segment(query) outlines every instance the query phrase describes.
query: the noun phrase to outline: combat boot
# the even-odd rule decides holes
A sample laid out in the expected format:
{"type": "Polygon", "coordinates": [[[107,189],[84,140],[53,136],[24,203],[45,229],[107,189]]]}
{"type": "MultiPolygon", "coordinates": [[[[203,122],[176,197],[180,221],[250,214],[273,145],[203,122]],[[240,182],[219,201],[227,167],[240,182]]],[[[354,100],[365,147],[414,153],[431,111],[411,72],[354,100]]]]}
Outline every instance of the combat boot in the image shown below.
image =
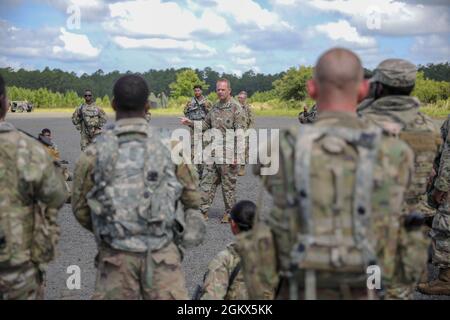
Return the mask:
{"type": "Polygon", "coordinates": [[[208,212],[204,213],[202,213],[203,215],[204,220],[207,221],[209,220],[208,212]]]}
{"type": "Polygon", "coordinates": [[[450,267],[445,269],[439,269],[439,274],[437,279],[432,281],[418,284],[417,289],[420,292],[427,295],[450,295],[450,267]]]}
{"type": "Polygon", "coordinates": [[[238,176],[245,176],[245,165],[241,165],[238,173],[238,176]]]}
{"type": "Polygon", "coordinates": [[[230,223],[230,214],[227,212],[225,212],[221,221],[221,223],[230,223]]]}

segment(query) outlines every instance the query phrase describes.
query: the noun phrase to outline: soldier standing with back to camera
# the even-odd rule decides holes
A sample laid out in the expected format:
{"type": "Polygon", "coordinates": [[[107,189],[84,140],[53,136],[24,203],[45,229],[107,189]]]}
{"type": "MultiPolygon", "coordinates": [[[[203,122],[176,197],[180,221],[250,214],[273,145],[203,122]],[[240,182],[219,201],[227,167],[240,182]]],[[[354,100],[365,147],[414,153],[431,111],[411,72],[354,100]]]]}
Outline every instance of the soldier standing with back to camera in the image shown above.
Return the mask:
{"type": "Polygon", "coordinates": [[[444,141],[434,161],[434,174],[433,181],[429,193],[429,201],[438,209],[433,219],[430,235],[432,239],[432,264],[437,267],[439,271],[437,279],[418,284],[418,289],[421,293],[431,295],[450,295],[450,198],[448,195],[450,188],[450,114],[447,119],[443,124],[441,128],[441,136],[444,141]]]}
{"type": "MultiPolygon", "coordinates": [[[[211,108],[211,103],[207,98],[202,95],[202,85],[195,85],[193,88],[194,92],[194,96],[191,101],[187,103],[184,109],[184,113],[185,117],[192,121],[201,121],[205,120],[206,116],[211,108]]],[[[194,130],[192,126],[191,130],[191,158],[194,162],[194,152],[195,154],[194,145],[194,130]]],[[[196,164],[197,171],[200,179],[201,179],[203,170],[203,164],[196,164]]],[[[205,148],[205,144],[201,141],[197,142],[205,148]]]]}
{"type": "Polygon", "coordinates": [[[410,95],[415,86],[416,74],[416,67],[410,62],[400,59],[387,59],[378,65],[370,81],[373,88],[373,96],[369,104],[366,99],[364,107],[360,109],[359,114],[382,128],[384,133],[389,136],[398,137],[409,145],[414,152],[414,172],[410,186],[405,195],[404,214],[401,223],[406,224],[407,228],[401,228],[401,233],[397,258],[393,267],[396,271],[395,278],[385,294],[387,299],[412,299],[415,288],[421,276],[426,270],[426,257],[429,239],[419,222],[433,215],[433,209],[425,205],[426,198],[427,180],[433,168],[433,161],[441,141],[438,130],[431,119],[419,111],[420,103],[418,99],[410,95]]]}
{"type": "Polygon", "coordinates": [[[80,142],[81,151],[85,150],[87,146],[93,142],[95,137],[100,134],[103,127],[107,123],[107,118],[105,113],[100,107],[95,104],[91,90],[85,90],[84,96],[85,102],[78,107],[77,107],[72,116],[72,122],[80,132],[81,137],[80,142]]]}
{"type": "MultiPolygon", "coordinates": [[[[318,118],[314,124],[280,132],[280,169],[276,175],[264,177],[266,186],[273,197],[275,206],[270,215],[268,222],[275,245],[276,258],[274,264],[282,278],[277,298],[286,299],[360,299],[374,298],[374,293],[367,288],[367,266],[379,266],[383,283],[390,282],[393,272],[389,267],[390,259],[395,259],[399,224],[398,220],[403,200],[403,196],[411,177],[413,165],[413,153],[405,143],[396,139],[382,136],[381,129],[356,116],[356,106],[367,94],[369,83],[363,79],[363,71],[360,60],[354,53],[346,49],[336,48],[323,53],[315,66],[313,79],[307,83],[308,94],[317,102],[318,118]]],[[[271,265],[258,265],[253,272],[259,274],[258,268],[274,269],[271,265]]]]}
{"type": "Polygon", "coordinates": [[[67,195],[65,190],[63,177],[56,169],[51,158],[41,143],[20,132],[11,124],[5,121],[8,105],[4,80],[0,75],[0,223],[0,300],[19,299],[43,299],[44,278],[46,265],[54,258],[59,234],[58,226],[56,221],[58,210],[65,202],[67,195]]]}
{"type": "Polygon", "coordinates": [[[188,299],[184,276],[181,268],[182,246],[195,246],[201,243],[205,232],[205,223],[199,211],[200,199],[197,176],[192,166],[183,163],[177,166],[172,162],[170,146],[165,144],[156,130],[151,128],[145,118],[146,111],[149,107],[148,102],[149,89],[144,79],[136,75],[127,75],[118,79],[114,86],[112,106],[116,113],[116,123],[97,138],[96,143],[88,147],[78,160],[75,168],[72,201],[73,212],[79,223],[88,230],[94,233],[98,247],[97,272],[94,299],[188,299]]]}

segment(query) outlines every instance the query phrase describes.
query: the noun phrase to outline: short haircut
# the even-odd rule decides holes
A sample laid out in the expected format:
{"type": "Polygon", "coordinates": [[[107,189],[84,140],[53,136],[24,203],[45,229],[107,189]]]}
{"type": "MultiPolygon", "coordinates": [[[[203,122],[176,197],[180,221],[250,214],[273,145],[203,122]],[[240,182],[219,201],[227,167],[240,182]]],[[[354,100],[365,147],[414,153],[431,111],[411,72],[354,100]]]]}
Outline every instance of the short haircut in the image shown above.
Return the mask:
{"type": "Polygon", "coordinates": [[[236,203],[233,207],[230,212],[231,219],[236,223],[241,231],[247,231],[252,229],[254,222],[256,211],[256,205],[251,201],[247,200],[243,200],[236,203]]]}
{"type": "Polygon", "coordinates": [[[231,89],[230,81],[228,79],[224,78],[220,78],[216,81],[216,85],[220,82],[226,82],[229,89],[230,87],[231,89]]]}
{"type": "Polygon", "coordinates": [[[92,94],[92,90],[90,89],[85,89],[84,92],[86,93],[87,92],[91,92],[92,94]]]}
{"type": "Polygon", "coordinates": [[[0,74],[0,96],[3,95],[5,95],[6,91],[5,81],[4,80],[2,76],[0,74]]]}
{"type": "Polygon", "coordinates": [[[353,51],[343,48],[333,48],[322,54],[318,60],[314,69],[314,78],[319,86],[323,86],[330,90],[340,90],[342,91],[355,90],[357,84],[358,84],[364,79],[364,71],[359,57],[353,51]]]}
{"type": "Polygon", "coordinates": [[[248,96],[247,92],[246,91],[243,91],[239,92],[238,96],[242,94],[246,96],[248,96]]]}
{"type": "Polygon", "coordinates": [[[194,91],[195,89],[199,89],[202,90],[202,86],[200,85],[194,85],[193,87],[194,91]]]}
{"type": "Polygon", "coordinates": [[[42,129],[41,135],[42,134],[43,136],[46,132],[47,133],[51,134],[51,130],[47,128],[46,128],[42,129]]]}
{"type": "Polygon", "coordinates": [[[148,100],[149,92],[149,88],[144,78],[138,75],[132,74],[123,76],[116,81],[113,88],[113,94],[116,105],[118,109],[125,111],[136,111],[143,110],[148,100]]]}

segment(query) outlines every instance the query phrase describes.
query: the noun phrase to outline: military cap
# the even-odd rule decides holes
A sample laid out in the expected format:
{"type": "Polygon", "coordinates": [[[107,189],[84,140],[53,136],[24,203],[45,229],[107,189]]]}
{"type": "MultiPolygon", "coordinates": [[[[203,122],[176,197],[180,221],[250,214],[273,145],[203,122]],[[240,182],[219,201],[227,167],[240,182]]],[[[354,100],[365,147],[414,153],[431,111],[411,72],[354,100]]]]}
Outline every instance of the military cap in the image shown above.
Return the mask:
{"type": "Polygon", "coordinates": [[[416,75],[417,69],[415,65],[405,60],[401,59],[387,59],[380,63],[377,67],[374,72],[373,78],[370,80],[373,82],[379,82],[386,85],[393,87],[409,87],[415,85],[416,75]]]}

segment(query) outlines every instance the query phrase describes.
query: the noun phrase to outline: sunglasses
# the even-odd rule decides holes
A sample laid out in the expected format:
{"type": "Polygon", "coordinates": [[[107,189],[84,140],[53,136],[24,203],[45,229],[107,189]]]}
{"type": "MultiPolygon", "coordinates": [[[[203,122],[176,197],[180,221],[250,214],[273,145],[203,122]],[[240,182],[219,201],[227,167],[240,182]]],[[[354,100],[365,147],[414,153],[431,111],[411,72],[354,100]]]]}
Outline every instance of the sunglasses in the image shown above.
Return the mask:
{"type": "Polygon", "coordinates": [[[93,95],[84,95],[84,97],[91,97],[93,95]]]}

